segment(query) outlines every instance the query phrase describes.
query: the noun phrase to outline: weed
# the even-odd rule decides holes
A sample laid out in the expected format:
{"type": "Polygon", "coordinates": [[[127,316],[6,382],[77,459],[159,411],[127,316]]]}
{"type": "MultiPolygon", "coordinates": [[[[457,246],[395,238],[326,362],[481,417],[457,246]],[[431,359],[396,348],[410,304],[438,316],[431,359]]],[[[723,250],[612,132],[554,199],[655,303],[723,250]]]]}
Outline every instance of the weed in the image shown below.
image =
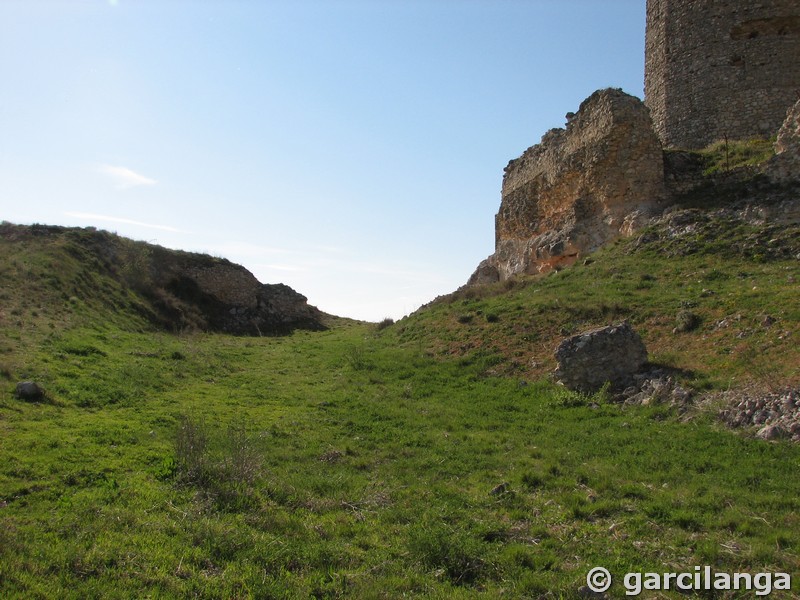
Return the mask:
{"type": "Polygon", "coordinates": [[[255,445],[254,440],[247,432],[243,421],[229,425],[223,448],[224,452],[219,468],[225,480],[232,483],[236,489],[249,488],[254,485],[261,472],[262,463],[260,455],[255,445]]]}
{"type": "Polygon", "coordinates": [[[560,386],[553,395],[552,405],[564,408],[570,408],[604,404],[608,403],[611,399],[611,395],[610,391],[611,387],[609,382],[606,382],[600,389],[592,393],[587,393],[570,390],[566,387],[560,386]]]}
{"type": "Polygon", "coordinates": [[[487,569],[487,565],[482,557],[484,553],[480,541],[470,534],[461,524],[455,525],[429,520],[413,528],[409,540],[409,552],[426,567],[439,570],[455,585],[470,585],[480,578],[487,569]]]}
{"type": "Polygon", "coordinates": [[[391,318],[387,317],[377,323],[375,327],[377,331],[381,331],[393,325],[395,321],[391,318]]]}
{"type": "Polygon", "coordinates": [[[522,478],[522,482],[524,486],[528,489],[532,491],[544,487],[546,483],[546,479],[541,475],[537,473],[525,473],[522,478]]]}
{"type": "Polygon", "coordinates": [[[350,366],[350,368],[356,371],[366,370],[371,366],[367,358],[367,352],[364,344],[350,346],[344,353],[344,357],[346,364],[350,366]]]}
{"type": "Polygon", "coordinates": [[[699,315],[689,310],[680,310],[676,316],[676,325],[673,331],[680,333],[685,333],[690,332],[698,328],[702,321],[699,315]]]}
{"type": "Polygon", "coordinates": [[[6,363],[0,363],[0,377],[10,381],[13,377],[13,371],[10,365],[6,363]]]}
{"type": "Polygon", "coordinates": [[[209,467],[209,454],[207,430],[204,423],[184,415],[180,419],[175,438],[175,453],[176,469],[181,481],[193,485],[206,485],[210,476],[209,467]]]}

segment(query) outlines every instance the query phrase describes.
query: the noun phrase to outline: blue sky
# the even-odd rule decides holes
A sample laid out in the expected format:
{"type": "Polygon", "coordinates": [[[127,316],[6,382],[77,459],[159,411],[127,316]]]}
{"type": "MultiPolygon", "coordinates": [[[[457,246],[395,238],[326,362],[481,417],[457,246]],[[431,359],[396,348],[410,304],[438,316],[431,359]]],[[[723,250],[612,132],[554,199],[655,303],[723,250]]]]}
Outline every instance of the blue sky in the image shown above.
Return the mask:
{"type": "Polygon", "coordinates": [[[0,220],[96,227],[170,247],[209,253],[243,264],[265,283],[284,282],[308,297],[309,302],[333,314],[371,320],[401,316],[463,284],[480,261],[491,253],[504,165],[535,143],[596,89],[612,86],[643,96],[645,0],[249,0],[1,0],[0,19],[0,220]]]}

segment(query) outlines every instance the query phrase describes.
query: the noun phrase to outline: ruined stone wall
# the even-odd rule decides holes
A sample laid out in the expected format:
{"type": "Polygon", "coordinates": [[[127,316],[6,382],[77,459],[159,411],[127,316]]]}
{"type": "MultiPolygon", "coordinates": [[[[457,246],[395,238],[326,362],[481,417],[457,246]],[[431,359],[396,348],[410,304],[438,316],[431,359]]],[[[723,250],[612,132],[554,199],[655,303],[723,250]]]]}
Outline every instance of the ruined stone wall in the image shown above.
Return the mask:
{"type": "Polygon", "coordinates": [[[250,272],[245,269],[229,263],[222,263],[201,267],[196,267],[188,269],[186,274],[195,281],[201,290],[227,304],[251,309],[257,307],[257,295],[261,285],[250,272]]]}
{"type": "Polygon", "coordinates": [[[775,183],[796,182],[800,182],[800,99],[788,112],[785,120],[777,135],[775,146],[776,154],[769,162],[766,168],[766,174],[775,183]]]}
{"type": "Polygon", "coordinates": [[[645,100],[662,143],[667,147],[699,148],[722,138],[739,139],[773,136],[785,118],[787,109],[797,101],[800,90],[800,1],[791,0],[647,0],[646,56],[645,67],[645,100]]]}
{"type": "Polygon", "coordinates": [[[308,304],[306,297],[284,284],[262,284],[244,267],[223,259],[200,254],[169,250],[161,247],[141,244],[150,263],[149,270],[150,276],[145,294],[156,297],[158,311],[165,314],[167,321],[174,321],[177,330],[187,327],[243,335],[272,335],[288,333],[295,329],[321,330],[325,328],[323,312],[308,304]]]}
{"type": "Polygon", "coordinates": [[[569,120],[566,129],[554,129],[544,135],[540,144],[530,148],[506,167],[503,181],[501,206],[496,217],[496,236],[495,253],[481,265],[470,282],[475,283],[503,280],[520,273],[537,273],[568,264],[617,237],[630,234],[660,206],[665,197],[663,153],[646,108],[640,100],[617,89],[606,89],[593,93],[569,120]]]}

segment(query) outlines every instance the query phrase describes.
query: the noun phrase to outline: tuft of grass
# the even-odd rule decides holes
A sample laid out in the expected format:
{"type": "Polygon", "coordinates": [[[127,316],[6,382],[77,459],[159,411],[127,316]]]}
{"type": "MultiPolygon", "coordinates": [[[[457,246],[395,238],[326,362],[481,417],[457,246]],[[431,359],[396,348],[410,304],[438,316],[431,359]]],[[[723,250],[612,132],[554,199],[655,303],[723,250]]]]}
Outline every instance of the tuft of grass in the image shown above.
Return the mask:
{"type": "Polygon", "coordinates": [[[375,327],[377,331],[381,331],[393,325],[395,321],[391,318],[387,317],[377,323],[375,327]]]}
{"type": "Polygon", "coordinates": [[[349,367],[355,371],[362,371],[370,368],[370,364],[366,347],[362,342],[358,344],[355,344],[347,348],[344,354],[344,360],[349,367]]]}
{"type": "Polygon", "coordinates": [[[698,328],[702,321],[701,317],[695,313],[689,310],[683,309],[678,312],[676,316],[676,325],[674,331],[680,333],[690,332],[698,328]]]}
{"type": "Polygon", "coordinates": [[[408,546],[410,554],[426,568],[433,569],[435,574],[446,577],[449,581],[458,586],[470,585],[483,578],[490,566],[484,558],[486,552],[480,539],[464,528],[463,521],[459,519],[452,523],[434,520],[428,520],[414,527],[409,536],[408,546]]]}
{"type": "Polygon", "coordinates": [[[261,475],[262,460],[252,438],[247,433],[243,423],[230,424],[224,436],[213,439],[209,436],[209,430],[203,421],[193,419],[184,415],[180,419],[175,438],[175,468],[176,482],[180,485],[188,485],[200,491],[225,509],[239,509],[252,503],[255,499],[255,485],[261,475]]]}
{"type": "Polygon", "coordinates": [[[705,164],[704,175],[710,175],[726,172],[743,167],[760,165],[774,155],[774,145],[775,139],[752,138],[744,140],[720,140],[711,144],[698,152],[703,159],[705,164]]]}

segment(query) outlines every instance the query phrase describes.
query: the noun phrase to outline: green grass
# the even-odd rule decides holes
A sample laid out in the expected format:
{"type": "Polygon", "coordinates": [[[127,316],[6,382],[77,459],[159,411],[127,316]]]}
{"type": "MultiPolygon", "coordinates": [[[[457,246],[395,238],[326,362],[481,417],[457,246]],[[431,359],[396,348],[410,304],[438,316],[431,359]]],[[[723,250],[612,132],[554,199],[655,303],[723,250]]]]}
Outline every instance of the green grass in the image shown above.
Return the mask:
{"type": "Polygon", "coordinates": [[[598,252],[585,263],[546,276],[512,280],[490,286],[465,289],[438,300],[412,318],[401,322],[389,330],[402,343],[416,343],[439,357],[453,357],[469,361],[491,361],[487,372],[533,380],[547,375],[555,366],[553,351],[563,336],[627,319],[644,338],[652,362],[675,370],[686,384],[699,390],[752,384],[781,386],[800,380],[795,337],[800,333],[800,304],[795,300],[800,292],[800,269],[794,257],[800,253],[800,228],[752,227],[730,220],[699,221],[688,234],[672,238],[662,229],[646,229],[636,238],[621,241],[598,252]]]}
{"type": "Polygon", "coordinates": [[[705,163],[704,174],[708,175],[730,171],[737,168],[760,165],[774,155],[774,139],[753,138],[745,140],[721,140],[713,143],[699,152],[705,163]]]}
{"type": "MultiPolygon", "coordinates": [[[[565,401],[564,392],[547,383],[524,385],[510,378],[485,377],[483,361],[440,360],[373,335],[369,326],[346,326],[326,333],[259,340],[200,335],[177,338],[118,332],[111,342],[55,371],[49,383],[57,404],[28,404],[6,399],[0,412],[4,443],[1,452],[0,565],[3,597],[114,596],[122,583],[128,595],[250,597],[522,597],[554,590],[570,597],[592,565],[604,565],[614,572],[665,570],[666,565],[709,564],[720,570],[797,570],[800,450],[790,444],[765,444],[721,429],[704,415],[682,424],[668,408],[625,408],[614,404],[565,401]],[[203,430],[199,454],[188,459],[179,445],[188,422],[203,430]],[[103,370],[108,379],[94,390],[87,383],[103,370]],[[351,349],[363,348],[364,362],[352,364],[351,349]]],[[[58,348],[95,335],[78,329],[52,342],[58,348]]]]}
{"type": "MultiPolygon", "coordinates": [[[[82,273],[84,261],[33,245],[4,247],[0,359],[0,595],[5,598],[168,597],[357,598],[574,598],[592,566],[606,566],[616,577],[614,597],[625,597],[620,577],[630,571],[691,571],[695,565],[709,565],[718,571],[784,571],[800,578],[800,448],[787,442],[765,443],[721,427],[710,412],[693,410],[683,415],[666,406],[623,407],[602,393],[589,397],[570,393],[546,380],[555,343],[564,333],[626,318],[643,334],[653,361],[668,367],[698,390],[756,381],[789,382],[797,379],[797,263],[781,254],[790,238],[758,257],[746,241],[764,232],[718,227],[679,241],[656,235],[648,242],[625,241],[596,254],[591,262],[545,277],[460,292],[396,323],[381,326],[340,321],[328,331],[270,338],[247,338],[201,333],[168,334],[156,331],[137,307],[137,294],[91,272],[93,295],[61,288],[82,273]],[[15,382],[33,378],[47,388],[48,403],[25,403],[12,397],[15,382]],[[682,310],[698,316],[696,327],[673,334],[682,310]],[[29,272],[27,292],[12,285],[29,272]],[[742,243],[718,244],[723,234],[742,243]],[[777,321],[762,325],[765,313],[777,321]]],[[[772,598],[792,598],[792,592],[773,592],[772,598]]]]}

